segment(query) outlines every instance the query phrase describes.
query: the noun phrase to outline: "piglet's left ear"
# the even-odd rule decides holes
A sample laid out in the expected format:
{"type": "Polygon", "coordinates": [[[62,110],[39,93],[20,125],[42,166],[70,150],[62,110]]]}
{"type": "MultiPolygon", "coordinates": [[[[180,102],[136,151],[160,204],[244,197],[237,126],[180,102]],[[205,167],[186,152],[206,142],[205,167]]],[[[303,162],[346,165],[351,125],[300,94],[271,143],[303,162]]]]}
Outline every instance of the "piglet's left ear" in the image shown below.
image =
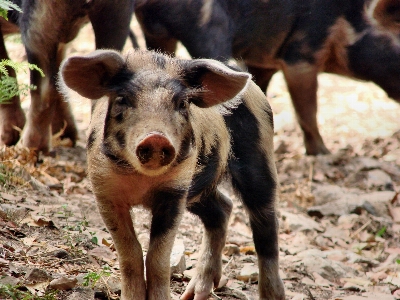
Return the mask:
{"type": "Polygon", "coordinates": [[[233,70],[222,63],[211,59],[199,59],[193,60],[185,61],[184,69],[184,73],[183,75],[186,82],[192,87],[203,89],[197,100],[194,101],[194,104],[200,107],[208,107],[216,105],[232,99],[240,93],[246,86],[251,77],[250,74],[233,70]]]}
{"type": "Polygon", "coordinates": [[[108,92],[108,84],[111,78],[121,70],[124,66],[125,62],[122,56],[118,52],[110,50],[96,50],[90,54],[83,56],[70,57],[63,62],[60,68],[60,72],[61,76],[60,81],[61,85],[64,84],[84,97],[95,100],[100,98],[108,92]]]}

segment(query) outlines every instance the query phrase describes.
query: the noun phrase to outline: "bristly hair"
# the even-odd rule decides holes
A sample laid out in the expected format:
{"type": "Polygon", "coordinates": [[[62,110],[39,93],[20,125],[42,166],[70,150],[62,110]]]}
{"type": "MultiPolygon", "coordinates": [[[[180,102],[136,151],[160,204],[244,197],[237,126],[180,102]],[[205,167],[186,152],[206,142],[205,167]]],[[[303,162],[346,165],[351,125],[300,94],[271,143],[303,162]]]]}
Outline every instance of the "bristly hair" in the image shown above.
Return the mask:
{"type": "Polygon", "coordinates": [[[119,92],[122,90],[127,90],[130,81],[134,75],[134,73],[125,66],[110,79],[107,83],[107,89],[110,91],[119,92]]]}

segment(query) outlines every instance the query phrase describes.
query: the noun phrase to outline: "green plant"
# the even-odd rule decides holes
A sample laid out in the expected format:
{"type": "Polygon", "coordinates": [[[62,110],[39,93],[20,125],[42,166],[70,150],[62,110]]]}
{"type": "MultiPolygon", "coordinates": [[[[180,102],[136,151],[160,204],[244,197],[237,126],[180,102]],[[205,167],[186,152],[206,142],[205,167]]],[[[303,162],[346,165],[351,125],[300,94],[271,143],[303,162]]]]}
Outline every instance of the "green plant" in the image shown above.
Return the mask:
{"type": "Polygon", "coordinates": [[[20,12],[22,12],[18,5],[14,4],[12,1],[8,0],[0,0],[0,17],[2,17],[8,20],[7,14],[8,10],[14,9],[20,12]]]}
{"type": "Polygon", "coordinates": [[[6,285],[0,284],[0,299],[24,300],[56,300],[56,291],[48,291],[43,295],[39,296],[31,294],[29,291],[25,291],[21,290],[21,286],[13,286],[8,284],[6,285]]]}
{"type": "MultiPolygon", "coordinates": [[[[4,59],[0,61],[0,103],[6,103],[10,99],[15,96],[22,94],[26,94],[30,89],[36,89],[35,85],[18,84],[16,78],[10,77],[8,72],[7,67],[14,69],[16,73],[20,70],[24,70],[27,68],[31,70],[36,70],[44,77],[43,71],[35,65],[24,62],[14,62],[8,59],[4,59]]],[[[20,7],[9,0],[0,0],[0,17],[7,19],[9,18],[7,16],[8,10],[16,10],[22,13],[20,7]]]]}
{"type": "Polygon", "coordinates": [[[17,79],[13,77],[10,77],[8,72],[7,67],[13,68],[16,72],[22,70],[26,70],[26,68],[37,71],[44,77],[43,71],[35,65],[24,62],[14,62],[8,59],[4,59],[0,61],[0,103],[7,103],[8,100],[17,95],[23,94],[27,94],[28,91],[36,88],[34,85],[18,84],[17,79]]]}
{"type": "Polygon", "coordinates": [[[3,189],[7,190],[6,189],[27,184],[27,182],[24,178],[22,171],[14,169],[10,166],[0,162],[0,185],[3,189]]]}
{"type": "Polygon", "coordinates": [[[387,229],[385,225],[384,227],[381,228],[376,234],[377,237],[381,237],[385,234],[387,229]]]}
{"type": "Polygon", "coordinates": [[[91,286],[91,288],[95,288],[94,287],[100,278],[104,277],[108,277],[111,275],[111,271],[109,267],[108,266],[104,266],[102,270],[99,271],[101,272],[90,272],[86,274],[83,278],[84,280],[82,284],[84,286],[91,286]]]}

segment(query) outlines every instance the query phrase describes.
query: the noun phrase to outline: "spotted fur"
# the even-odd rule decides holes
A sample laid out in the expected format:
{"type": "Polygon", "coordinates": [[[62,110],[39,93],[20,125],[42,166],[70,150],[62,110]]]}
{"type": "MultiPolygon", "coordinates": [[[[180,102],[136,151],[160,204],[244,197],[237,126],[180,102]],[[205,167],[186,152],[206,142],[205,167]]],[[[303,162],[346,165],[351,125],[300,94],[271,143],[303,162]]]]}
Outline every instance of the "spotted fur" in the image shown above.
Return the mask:
{"type": "Polygon", "coordinates": [[[178,225],[185,206],[191,212],[199,216],[205,228],[197,271],[181,298],[205,300],[214,286],[218,285],[222,273],[221,256],[232,206],[231,200],[218,190],[218,184],[225,178],[230,178],[232,185],[249,213],[260,268],[259,299],[280,300],[285,299],[283,286],[278,273],[278,257],[277,222],[275,211],[277,180],[273,154],[273,125],[271,109],[260,89],[251,81],[248,73],[238,71],[214,60],[184,60],[172,58],[155,52],[134,51],[125,56],[113,51],[103,50],[81,57],[71,57],[62,65],[61,74],[65,90],[69,88],[95,101],[88,139],[88,172],[102,217],[112,236],[118,253],[122,277],[122,300],[170,299],[169,284],[169,257],[178,225]],[[143,275],[143,264],[141,248],[135,234],[129,211],[130,207],[140,205],[152,211],[149,248],[146,260],[146,284],[143,275]]]}
{"type": "Polygon", "coordinates": [[[393,99],[400,102],[400,0],[361,0],[357,1],[341,0],[273,0],[263,1],[241,0],[188,0],[174,1],[152,0],[139,0],[135,12],[143,30],[148,48],[174,53],[177,42],[181,41],[192,57],[211,58],[224,61],[234,58],[240,61],[253,76],[255,81],[265,92],[274,73],[282,69],[294,105],[298,120],[304,134],[304,141],[307,154],[315,155],[329,153],[320,134],[317,123],[317,77],[320,72],[328,72],[374,82],[379,86],[393,99]]]}

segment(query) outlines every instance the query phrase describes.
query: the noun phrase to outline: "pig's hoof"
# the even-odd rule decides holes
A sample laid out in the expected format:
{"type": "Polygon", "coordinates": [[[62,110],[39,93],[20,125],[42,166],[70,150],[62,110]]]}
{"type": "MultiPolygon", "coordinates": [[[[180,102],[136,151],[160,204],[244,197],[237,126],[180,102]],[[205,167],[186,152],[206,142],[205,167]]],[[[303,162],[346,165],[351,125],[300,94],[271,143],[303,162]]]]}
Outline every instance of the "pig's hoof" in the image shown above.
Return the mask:
{"type": "Polygon", "coordinates": [[[311,146],[306,144],[306,154],[309,155],[315,156],[318,155],[327,155],[332,153],[326,148],[326,146],[322,143],[323,144],[315,145],[311,146]]]}
{"type": "Polygon", "coordinates": [[[13,126],[9,124],[5,125],[4,123],[4,125],[1,129],[0,136],[0,145],[4,145],[9,146],[14,145],[18,142],[20,134],[20,132],[14,127],[20,128],[19,127],[15,125],[15,127],[13,126]]]}
{"type": "Polygon", "coordinates": [[[4,145],[8,146],[15,145],[18,141],[20,137],[20,133],[25,125],[25,116],[22,110],[15,111],[11,109],[4,109],[2,106],[0,113],[0,145],[4,145]]]}
{"type": "Polygon", "coordinates": [[[207,300],[210,294],[210,291],[207,292],[205,291],[199,293],[195,293],[193,289],[193,291],[190,291],[186,290],[182,296],[181,295],[180,300],[193,300],[191,299],[198,300],[207,300]]]}
{"type": "Polygon", "coordinates": [[[38,152],[42,152],[43,154],[48,155],[51,147],[50,142],[50,130],[43,130],[42,134],[41,132],[36,130],[34,131],[29,130],[29,126],[27,129],[22,132],[22,135],[20,140],[18,144],[18,146],[26,147],[34,150],[38,152]]]}
{"type": "Polygon", "coordinates": [[[197,276],[192,278],[187,287],[184,293],[181,297],[180,299],[183,300],[192,300],[190,299],[199,300],[207,300],[213,287],[213,279],[209,280],[199,279],[197,276]]]}

